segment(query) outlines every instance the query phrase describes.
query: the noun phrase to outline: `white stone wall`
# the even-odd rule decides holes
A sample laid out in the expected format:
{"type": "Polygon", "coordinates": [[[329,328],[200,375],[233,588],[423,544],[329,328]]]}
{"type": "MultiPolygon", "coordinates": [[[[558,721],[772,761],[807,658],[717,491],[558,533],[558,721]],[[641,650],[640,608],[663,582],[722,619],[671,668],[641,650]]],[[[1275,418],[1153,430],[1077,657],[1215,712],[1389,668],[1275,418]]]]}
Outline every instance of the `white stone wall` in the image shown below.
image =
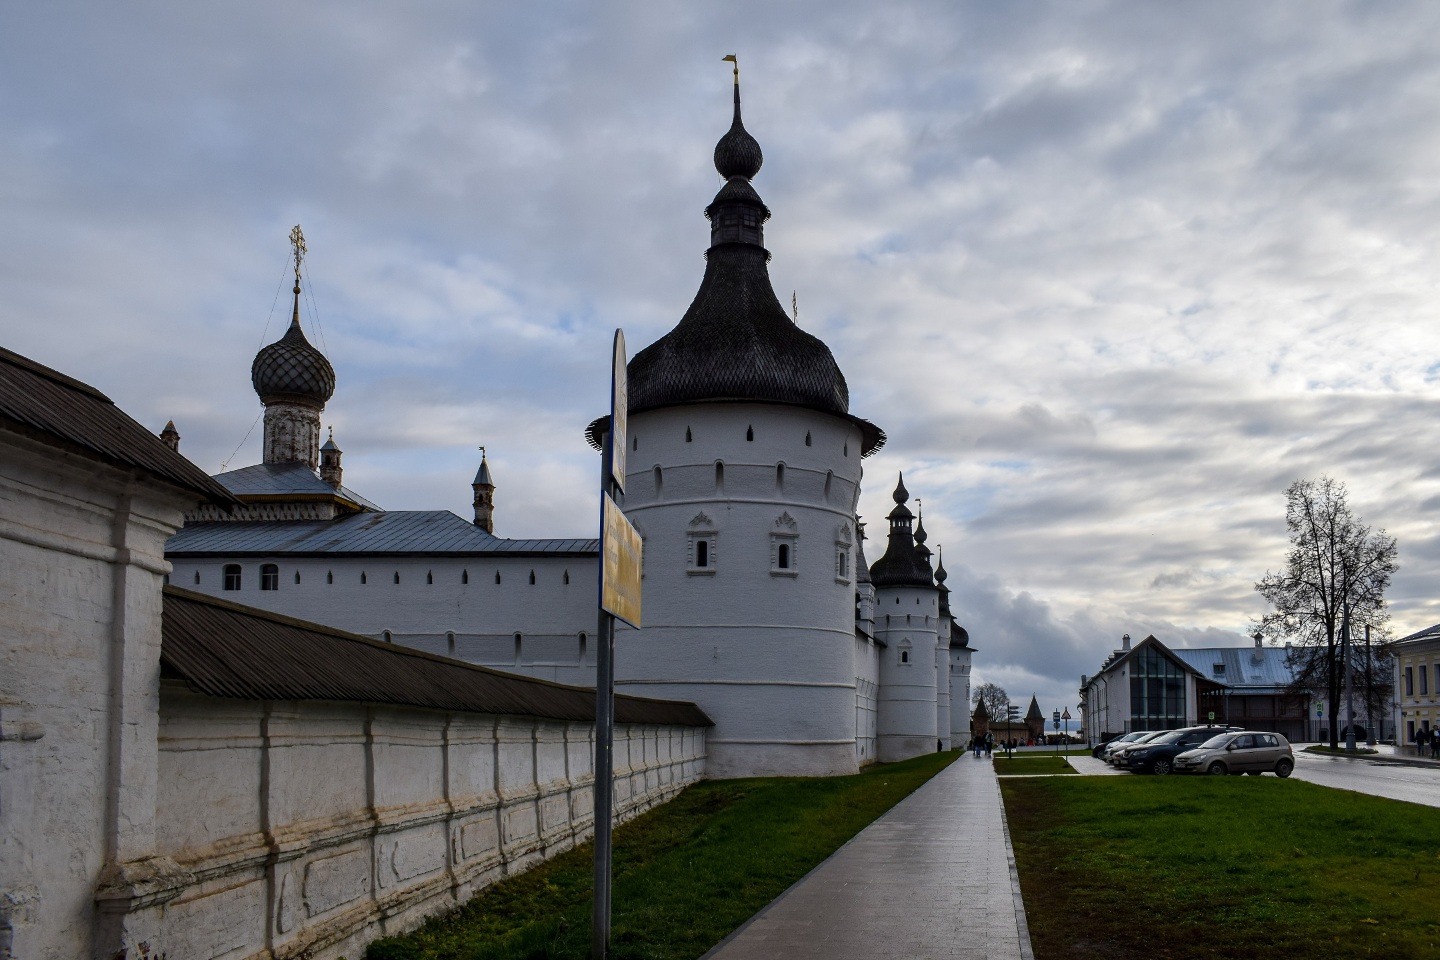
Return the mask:
{"type": "Polygon", "coordinates": [[[949,681],[949,647],[951,635],[951,622],[948,616],[939,617],[935,652],[936,674],[936,726],[937,748],[942,749],[949,749],[951,745],[951,685],[949,681]]]}
{"type": "Polygon", "coordinates": [[[970,723],[972,711],[970,704],[970,676],[972,651],[967,647],[954,647],[949,650],[948,678],[950,689],[950,713],[949,720],[951,746],[965,746],[971,738],[970,723]]]}
{"type": "Polygon", "coordinates": [[[504,557],[495,556],[462,558],[350,557],[177,560],[170,580],[175,585],[290,616],[385,640],[474,663],[565,683],[594,686],[594,636],[596,627],[597,563],[596,557],[504,557]],[[261,590],[261,567],[270,562],[280,568],[276,591],[261,590]],[[241,566],[241,590],[224,590],[224,567],[231,562],[241,566]]]}
{"type": "Polygon", "coordinates": [[[644,539],[643,630],[620,629],[616,638],[616,689],[633,694],[697,702],[716,723],[708,744],[708,774],[718,777],[776,774],[832,775],[857,769],[854,577],[854,512],[861,475],[861,433],[849,420],[795,407],[737,403],[708,403],[650,411],[630,417],[624,510],[644,539]],[[698,567],[699,540],[705,540],[708,566],[698,567]],[[779,569],[780,547],[789,550],[791,567],[779,569]]]}
{"type": "Polygon", "coordinates": [[[875,625],[876,635],[887,645],[880,658],[880,694],[877,745],[879,761],[891,762],[935,751],[937,740],[937,672],[938,590],[933,587],[888,586],[877,588],[875,625]]]}
{"type": "MultiPolygon", "coordinates": [[[[133,908],[153,917],[158,939],[170,958],[357,957],[370,939],[414,928],[423,918],[462,903],[487,884],[573,846],[593,831],[593,724],[317,702],[251,702],[202,697],[167,684],[161,700],[157,853],[177,866],[150,904],[133,908]]],[[[704,775],[704,728],[619,725],[615,737],[615,810],[623,821],[669,798],[704,775]]]]}
{"type": "Polygon", "coordinates": [[[106,922],[96,942],[95,896],[102,879],[151,854],[155,841],[154,804],[163,546],[195,500],[145,478],[0,432],[0,956],[39,960],[77,960],[107,947],[105,960],[115,955],[116,942],[139,942],[148,932],[106,922]]]}
{"type": "Polygon", "coordinates": [[[880,646],[873,640],[857,634],[854,648],[855,698],[855,760],[858,767],[874,763],[877,758],[878,706],[879,700],[879,659],[883,652],[880,646]]]}

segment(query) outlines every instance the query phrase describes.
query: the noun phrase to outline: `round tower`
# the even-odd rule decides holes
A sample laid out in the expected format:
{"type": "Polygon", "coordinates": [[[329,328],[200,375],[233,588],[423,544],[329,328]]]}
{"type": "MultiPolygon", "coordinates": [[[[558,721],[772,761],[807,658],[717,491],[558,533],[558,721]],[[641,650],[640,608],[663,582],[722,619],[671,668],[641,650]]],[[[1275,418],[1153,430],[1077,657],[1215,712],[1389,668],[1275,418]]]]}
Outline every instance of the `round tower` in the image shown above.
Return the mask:
{"type": "MultiPolygon", "coordinates": [[[[644,538],[644,627],[638,633],[621,629],[616,639],[616,688],[630,694],[695,701],[717,724],[707,739],[707,773],[712,776],[843,774],[856,771],[854,638],[856,589],[856,510],[863,457],[879,448],[885,437],[877,427],[850,414],[846,381],[825,343],[798,328],[772,291],[762,230],[771,213],[750,183],[764,160],[759,146],[742,124],[737,70],[732,126],[715,147],[715,165],[725,182],[705,212],[712,228],[704,276],[694,301],[673,330],[634,356],[628,367],[628,444],[624,510],[644,538]]],[[[602,419],[589,428],[594,443],[606,427],[602,419]]]]}
{"type": "Polygon", "coordinates": [[[949,715],[940,714],[938,722],[942,731],[948,728],[950,746],[962,746],[969,740],[970,720],[969,712],[971,653],[968,631],[954,619],[949,601],[950,591],[946,584],[949,575],[943,566],[943,553],[934,577],[940,592],[941,648],[948,661],[939,680],[941,686],[949,686],[949,715]]]}
{"type": "Polygon", "coordinates": [[[940,591],[936,588],[923,540],[917,545],[911,512],[906,505],[909,497],[901,476],[892,497],[896,505],[888,516],[889,536],[886,553],[869,567],[876,593],[875,635],[885,644],[880,660],[877,751],[880,762],[894,761],[934,751],[937,745],[937,652],[940,591]]]}
{"type": "Polygon", "coordinates": [[[321,422],[320,415],[335,389],[335,373],[330,363],[304,336],[299,317],[301,263],[306,249],[303,235],[297,225],[291,233],[295,264],[294,302],[291,322],[283,337],[259,350],[252,364],[252,384],[265,407],[263,463],[304,462],[314,471],[319,464],[321,422]]]}

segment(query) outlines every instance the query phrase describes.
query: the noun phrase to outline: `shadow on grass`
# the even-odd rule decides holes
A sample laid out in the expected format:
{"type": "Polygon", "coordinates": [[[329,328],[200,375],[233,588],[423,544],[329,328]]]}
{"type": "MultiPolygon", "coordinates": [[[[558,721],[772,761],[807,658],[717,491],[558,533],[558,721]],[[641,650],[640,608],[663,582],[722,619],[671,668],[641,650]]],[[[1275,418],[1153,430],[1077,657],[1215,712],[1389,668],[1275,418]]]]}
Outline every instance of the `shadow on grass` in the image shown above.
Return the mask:
{"type": "MultiPolygon", "coordinates": [[[[668,958],[689,960],[700,955],[758,911],[859,831],[955,759],[956,750],[872,768],[856,776],[829,778],[766,778],[703,782],[686,789],[679,797],[616,829],[611,954],[614,958],[668,958]]],[[[457,911],[431,921],[409,936],[379,940],[366,951],[367,960],[581,960],[589,956],[593,844],[587,843],[519,875],[494,884],[457,911]]]]}

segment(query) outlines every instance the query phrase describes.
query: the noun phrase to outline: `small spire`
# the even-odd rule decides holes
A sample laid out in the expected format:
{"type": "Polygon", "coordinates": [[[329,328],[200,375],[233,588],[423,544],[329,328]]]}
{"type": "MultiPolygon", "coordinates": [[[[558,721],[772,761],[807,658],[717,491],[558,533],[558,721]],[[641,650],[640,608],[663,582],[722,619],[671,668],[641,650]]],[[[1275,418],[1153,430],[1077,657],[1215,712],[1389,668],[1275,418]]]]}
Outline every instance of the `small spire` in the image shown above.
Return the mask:
{"type": "Polygon", "coordinates": [[[938,558],[938,565],[935,574],[935,581],[944,589],[943,585],[948,577],[948,574],[944,567],[943,560],[943,545],[937,544],[938,558]]]}
{"type": "Polygon", "coordinates": [[[300,330],[299,309],[301,286],[301,266],[303,259],[307,252],[307,247],[301,227],[298,223],[292,229],[290,236],[293,251],[295,280],[293,288],[294,302],[293,306],[291,328],[296,330],[300,330]]]}
{"type": "Polygon", "coordinates": [[[177,452],[179,451],[179,445],[181,438],[175,426],[173,420],[169,420],[158,436],[168,447],[177,452]]]}
{"type": "Polygon", "coordinates": [[[763,155],[758,143],[744,128],[741,115],[740,92],[738,77],[738,59],[732,53],[721,60],[734,63],[734,85],[733,98],[734,106],[732,126],[716,145],[714,159],[717,171],[727,180],[737,177],[749,181],[757,174],[763,163],[763,155]]]}
{"type": "Polygon", "coordinates": [[[909,496],[908,491],[905,487],[903,481],[903,470],[899,475],[899,479],[895,490],[892,495],[894,502],[898,504],[903,504],[908,500],[909,496]]]}

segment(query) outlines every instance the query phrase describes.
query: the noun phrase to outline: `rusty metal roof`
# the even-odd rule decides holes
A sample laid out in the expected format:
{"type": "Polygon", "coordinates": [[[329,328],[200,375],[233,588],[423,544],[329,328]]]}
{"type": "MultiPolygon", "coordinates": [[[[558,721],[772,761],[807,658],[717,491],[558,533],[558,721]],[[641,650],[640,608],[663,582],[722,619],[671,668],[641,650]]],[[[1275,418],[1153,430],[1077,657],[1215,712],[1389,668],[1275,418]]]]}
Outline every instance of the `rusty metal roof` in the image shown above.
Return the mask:
{"type": "Polygon", "coordinates": [[[500,554],[516,556],[598,556],[597,539],[501,539],[448,511],[392,511],[354,514],[332,520],[280,521],[217,521],[188,523],[170,539],[165,550],[168,557],[223,555],[236,556],[429,555],[470,556],[500,554]]]}
{"type": "MultiPolygon", "coordinates": [[[[481,667],[167,586],[164,590],[161,677],[181,680],[194,692],[211,696],[252,700],[312,700],[404,705],[430,709],[527,716],[561,720],[594,721],[595,691],[481,667]]],[[[711,727],[713,721],[694,703],[615,696],[616,722],[711,727]]]]}
{"type": "Polygon", "coordinates": [[[137,469],[223,506],[236,503],[227,490],[117,407],[109,397],[90,386],[0,346],[0,424],[17,432],[60,447],[78,448],[96,458],[124,468],[137,469]]]}

